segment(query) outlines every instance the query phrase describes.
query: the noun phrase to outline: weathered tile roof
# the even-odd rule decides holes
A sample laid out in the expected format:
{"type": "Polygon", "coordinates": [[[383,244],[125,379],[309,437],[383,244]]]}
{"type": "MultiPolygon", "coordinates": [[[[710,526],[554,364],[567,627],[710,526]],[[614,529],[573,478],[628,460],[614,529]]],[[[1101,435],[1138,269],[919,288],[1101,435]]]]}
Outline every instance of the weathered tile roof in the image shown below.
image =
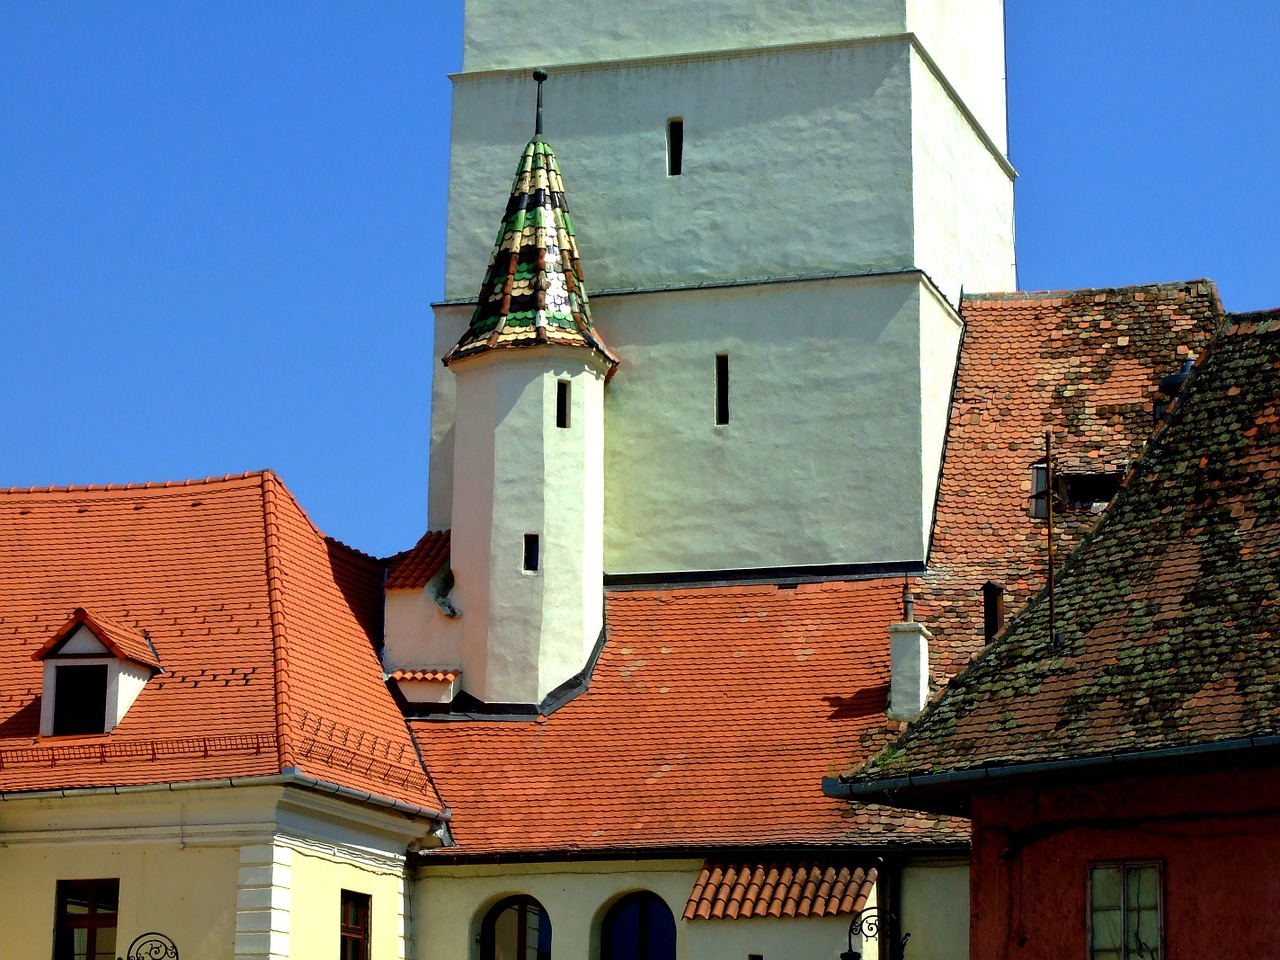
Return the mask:
{"type": "Polygon", "coordinates": [[[612,369],[618,362],[593,327],[584,276],[558,164],[550,147],[539,134],[528,143],[521,155],[510,197],[468,329],[442,359],[445,364],[495,348],[527,347],[547,343],[589,348],[598,352],[612,369]]]}
{"type": "Polygon", "coordinates": [[[413,548],[389,559],[385,585],[385,589],[422,589],[449,559],[450,531],[427,531],[413,548]]]}
{"type": "Polygon", "coordinates": [[[385,685],[373,645],[380,631],[382,568],[377,562],[320,535],[278,479],[269,472],[178,484],[0,491],[0,791],[8,792],[245,777],[291,772],[430,809],[442,808],[415,753],[407,727],[385,685]],[[107,735],[40,738],[41,664],[32,657],[78,607],[131,632],[148,636],[165,671],[151,678],[120,724],[107,735]]]}
{"type": "Polygon", "coordinates": [[[58,629],[50,639],[33,655],[33,659],[42,660],[54,653],[81,625],[86,626],[115,658],[131,661],[158,670],[162,668],[157,656],[150,644],[145,633],[125,625],[116,623],[104,617],[95,616],[83,608],[77,608],[72,614],[70,619],[58,629]]]}
{"type": "Polygon", "coordinates": [[[868,730],[883,730],[889,668],[887,625],[900,614],[901,579],[801,584],[791,590],[769,585],[610,593],[607,598],[608,638],[587,690],[549,715],[530,720],[426,719],[411,722],[424,758],[453,814],[450,828],[458,846],[440,852],[448,856],[643,849],[682,846],[876,846],[965,842],[964,824],[876,807],[852,808],[821,796],[818,780],[861,747],[868,730]]]}
{"type": "Polygon", "coordinates": [[[683,912],[683,919],[690,920],[841,916],[856,914],[864,908],[878,877],[878,868],[858,866],[844,861],[825,861],[797,863],[769,862],[724,863],[708,861],[704,864],[683,912]]]}
{"type": "MultiPolygon", "coordinates": [[[[1043,457],[1044,431],[1052,429],[1056,460],[1069,472],[1121,471],[1138,456],[1153,431],[1152,403],[1158,396],[1159,381],[1203,349],[1223,315],[1214,284],[1203,280],[1122,288],[969,296],[962,303],[965,331],[955,385],[927,574],[916,585],[917,615],[935,635],[937,680],[944,681],[981,649],[983,638],[983,584],[991,581],[1004,586],[1007,611],[1014,613],[1044,584],[1045,522],[1028,516],[1032,464],[1043,457]]],[[[1062,557],[1097,520],[1096,514],[1058,511],[1056,549],[1062,557]]]]}
{"type": "Polygon", "coordinates": [[[1280,311],[1230,318],[1198,364],[1166,423],[1102,520],[1063,567],[1056,589],[1056,641],[1051,641],[1047,598],[1040,595],[903,736],[856,774],[861,781],[1133,753],[1280,734],[1280,656],[1274,614],[1280,599],[1280,311]]]}

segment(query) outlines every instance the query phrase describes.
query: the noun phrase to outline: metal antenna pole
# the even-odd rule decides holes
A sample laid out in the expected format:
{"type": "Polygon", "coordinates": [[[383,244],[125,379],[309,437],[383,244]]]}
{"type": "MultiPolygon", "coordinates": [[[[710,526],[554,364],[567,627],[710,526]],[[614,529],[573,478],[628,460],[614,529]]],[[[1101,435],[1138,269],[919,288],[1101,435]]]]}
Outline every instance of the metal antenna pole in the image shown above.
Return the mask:
{"type": "Polygon", "coordinates": [[[536,81],[537,85],[536,115],[535,122],[535,136],[540,136],[543,132],[543,103],[542,84],[548,78],[548,74],[539,68],[538,70],[533,71],[532,77],[536,81]]]}

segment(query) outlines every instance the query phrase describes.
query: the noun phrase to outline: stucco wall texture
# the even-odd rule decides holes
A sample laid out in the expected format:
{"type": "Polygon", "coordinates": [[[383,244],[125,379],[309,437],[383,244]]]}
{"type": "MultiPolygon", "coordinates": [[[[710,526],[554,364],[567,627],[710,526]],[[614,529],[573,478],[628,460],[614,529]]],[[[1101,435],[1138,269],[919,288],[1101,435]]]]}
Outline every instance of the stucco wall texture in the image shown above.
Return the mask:
{"type": "Polygon", "coordinates": [[[1280,772],[1261,770],[1166,776],[973,798],[972,941],[973,958],[1036,958],[1040,960],[1076,960],[1087,955],[1087,885],[1091,863],[1158,861],[1163,874],[1163,957],[1280,957],[1280,870],[1280,772]]]}

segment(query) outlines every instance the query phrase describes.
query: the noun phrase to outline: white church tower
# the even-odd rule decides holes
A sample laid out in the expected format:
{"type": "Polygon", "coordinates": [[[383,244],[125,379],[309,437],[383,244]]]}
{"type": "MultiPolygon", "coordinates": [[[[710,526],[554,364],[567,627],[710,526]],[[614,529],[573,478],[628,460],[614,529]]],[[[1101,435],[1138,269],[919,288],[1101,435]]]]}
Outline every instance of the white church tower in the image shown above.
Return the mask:
{"type": "MultiPolygon", "coordinates": [[[[957,309],[962,290],[993,292],[1014,288],[1013,172],[1006,151],[1003,0],[543,0],[536,29],[497,0],[467,0],[463,73],[454,76],[445,302],[436,305],[436,355],[448,358],[434,379],[429,521],[433,529],[450,529],[461,619],[500,615],[541,644],[581,607],[599,606],[599,579],[585,566],[581,584],[553,586],[548,566],[521,580],[522,538],[535,533],[546,565],[562,555],[551,504],[600,502],[600,474],[592,444],[603,442],[603,574],[605,582],[642,584],[851,575],[918,568],[926,558],[962,323],[957,309]],[[570,175],[577,237],[592,285],[592,309],[564,329],[580,343],[502,350],[485,305],[507,266],[495,260],[477,306],[474,285],[490,252],[492,219],[527,113],[530,70],[546,70],[549,126],[570,175]],[[569,431],[548,424],[562,379],[581,418],[569,431]],[[593,332],[593,319],[625,361],[602,392],[613,361],[593,332]],[[552,458],[560,443],[582,445],[552,458]]],[[[473,668],[482,628],[467,626],[464,689],[482,699],[527,699],[581,669],[594,620],[583,619],[564,658],[539,654],[536,687],[496,679],[528,671],[527,643],[496,647],[491,619],[483,669],[473,668]]],[[[536,323],[519,335],[532,344],[536,323]]]]}

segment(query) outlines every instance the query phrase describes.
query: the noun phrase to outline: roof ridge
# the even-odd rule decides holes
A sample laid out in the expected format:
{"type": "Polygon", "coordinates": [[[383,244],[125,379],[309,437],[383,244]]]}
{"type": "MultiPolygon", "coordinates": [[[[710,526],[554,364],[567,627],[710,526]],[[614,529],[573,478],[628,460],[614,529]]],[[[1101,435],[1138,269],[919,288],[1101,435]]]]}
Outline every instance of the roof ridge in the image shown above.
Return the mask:
{"type": "Polygon", "coordinates": [[[1051,289],[1028,291],[983,292],[965,293],[962,298],[964,302],[978,302],[998,300],[1031,300],[1072,296],[1095,295],[1102,293],[1120,293],[1154,290],[1173,290],[1195,285],[1206,285],[1216,298],[1217,292],[1216,282],[1209,278],[1201,278],[1116,286],[1051,289]]]}
{"type": "Polygon", "coordinates": [[[259,478],[271,470],[257,470],[239,473],[171,481],[145,481],[141,483],[68,485],[30,486],[24,487],[18,486],[0,487],[0,494],[52,493],[105,492],[120,492],[134,490],[151,490],[181,488],[259,478]]]}
{"type": "Polygon", "coordinates": [[[296,767],[290,723],[287,636],[286,622],[283,605],[283,582],[280,569],[279,548],[279,532],[276,517],[276,487],[284,486],[272,471],[262,471],[261,478],[264,526],[265,563],[268,592],[268,605],[273,648],[274,692],[278,761],[282,770],[296,767]]]}

